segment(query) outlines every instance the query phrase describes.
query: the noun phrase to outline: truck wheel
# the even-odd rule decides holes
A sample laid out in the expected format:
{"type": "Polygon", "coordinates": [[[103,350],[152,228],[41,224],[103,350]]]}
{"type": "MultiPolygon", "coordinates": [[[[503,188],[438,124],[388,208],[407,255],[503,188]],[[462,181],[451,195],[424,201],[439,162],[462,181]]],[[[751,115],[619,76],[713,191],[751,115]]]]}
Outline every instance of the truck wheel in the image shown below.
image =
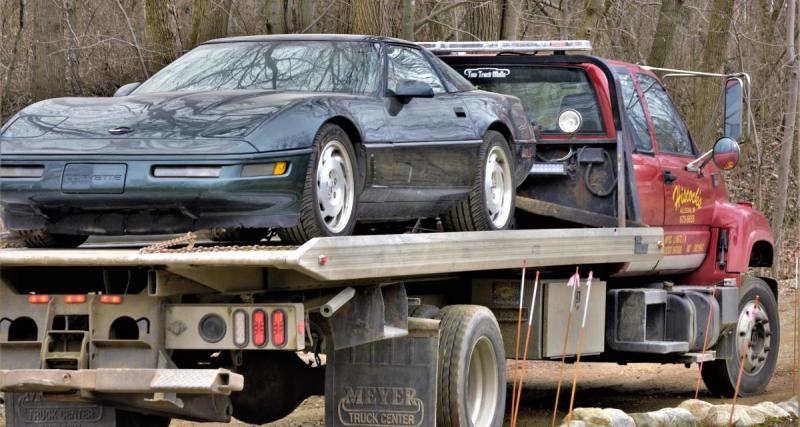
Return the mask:
{"type": "Polygon", "coordinates": [[[167,427],[171,423],[171,419],[167,417],[143,414],[121,410],[116,410],[116,427],[167,427]]]}
{"type": "Polygon", "coordinates": [[[87,241],[89,236],[81,235],[71,235],[51,233],[45,229],[37,229],[33,230],[23,230],[13,231],[12,234],[22,241],[27,248],[76,248],[87,241]]]}
{"type": "Polygon", "coordinates": [[[500,330],[495,318],[489,309],[481,306],[465,305],[456,305],[443,308],[436,317],[440,322],[439,367],[437,425],[441,427],[457,427],[461,426],[482,427],[494,427],[502,425],[505,405],[506,381],[505,376],[505,354],[500,330]]]}
{"type": "Polygon", "coordinates": [[[729,397],[734,396],[742,352],[747,337],[752,341],[746,358],[739,392],[740,396],[756,395],[763,392],[773,375],[776,367],[780,337],[779,313],[776,298],[767,284],[762,279],[747,276],[744,280],[739,292],[740,296],[739,307],[739,319],[735,328],[733,338],[725,340],[720,344],[733,346],[729,351],[733,356],[728,360],[721,359],[706,363],[701,374],[707,387],[713,394],[729,397]],[[760,299],[754,321],[749,321],[750,312],[755,306],[755,298],[758,294],[760,299]]]}
{"type": "Polygon", "coordinates": [[[466,200],[462,200],[449,212],[442,217],[443,227],[449,231],[472,231],[508,229],[513,224],[515,205],[515,192],[512,157],[505,137],[497,131],[487,131],[480,149],[479,162],[476,166],[471,190],[466,200]]]}
{"type": "Polygon", "coordinates": [[[309,157],[309,164],[300,205],[301,218],[297,226],[279,230],[280,239],[290,244],[301,244],[315,237],[351,235],[355,226],[359,192],[356,188],[359,182],[354,151],[347,133],[341,127],[331,124],[325,124],[318,132],[309,157]]]}

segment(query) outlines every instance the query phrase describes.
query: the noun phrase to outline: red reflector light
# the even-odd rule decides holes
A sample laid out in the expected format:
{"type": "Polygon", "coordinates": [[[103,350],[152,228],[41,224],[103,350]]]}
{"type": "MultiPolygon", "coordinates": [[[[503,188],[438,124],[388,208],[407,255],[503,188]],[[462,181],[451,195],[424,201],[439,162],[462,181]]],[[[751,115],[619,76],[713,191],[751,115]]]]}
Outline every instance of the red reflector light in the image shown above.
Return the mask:
{"type": "Polygon", "coordinates": [[[68,304],[81,304],[86,302],[86,296],[84,295],[68,295],[64,296],[64,302],[68,304]]]}
{"type": "Polygon", "coordinates": [[[259,309],[254,311],[252,315],[253,333],[253,344],[258,347],[262,347],[266,345],[267,340],[266,331],[266,315],[264,311],[259,309]]]}
{"type": "Polygon", "coordinates": [[[45,304],[49,303],[49,296],[47,295],[29,295],[28,298],[28,302],[31,304],[45,304]]]}
{"type": "Polygon", "coordinates": [[[100,298],[100,302],[104,304],[121,304],[122,302],[122,296],[118,295],[101,295],[100,298]]]}
{"type": "Polygon", "coordinates": [[[283,347],[286,343],[286,330],[285,325],[286,315],[283,310],[274,310],[271,315],[272,333],[272,343],[277,347],[283,347]]]}

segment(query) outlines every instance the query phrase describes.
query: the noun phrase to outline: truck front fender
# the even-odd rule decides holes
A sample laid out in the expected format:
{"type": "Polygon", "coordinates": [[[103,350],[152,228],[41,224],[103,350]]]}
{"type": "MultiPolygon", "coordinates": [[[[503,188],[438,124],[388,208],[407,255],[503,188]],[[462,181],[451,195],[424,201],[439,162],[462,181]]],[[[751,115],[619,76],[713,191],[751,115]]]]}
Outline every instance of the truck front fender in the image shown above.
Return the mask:
{"type": "Polygon", "coordinates": [[[728,247],[726,267],[726,273],[746,273],[749,267],[768,267],[772,265],[774,241],[770,225],[762,213],[752,208],[750,204],[743,203],[737,204],[725,202],[720,202],[715,205],[713,226],[728,231],[728,247]]]}

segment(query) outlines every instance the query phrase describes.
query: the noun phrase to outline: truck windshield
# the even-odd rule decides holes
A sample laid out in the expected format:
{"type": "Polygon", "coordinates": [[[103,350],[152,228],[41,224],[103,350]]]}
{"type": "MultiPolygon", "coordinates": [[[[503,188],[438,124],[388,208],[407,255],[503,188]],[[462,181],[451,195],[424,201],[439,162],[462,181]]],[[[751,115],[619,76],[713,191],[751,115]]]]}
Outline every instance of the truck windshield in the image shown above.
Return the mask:
{"type": "Polygon", "coordinates": [[[140,86],[134,94],[157,92],[254,89],[317,92],[369,93],[376,90],[380,77],[379,68],[380,61],[379,46],[367,42],[290,41],[274,42],[247,42],[215,43],[199,46],[157,73],[140,86]]]}
{"type": "Polygon", "coordinates": [[[520,98],[531,121],[539,125],[542,132],[546,134],[559,134],[558,117],[564,109],[574,109],[582,115],[582,124],[578,134],[604,134],[605,130],[596,96],[592,85],[585,71],[579,68],[515,66],[495,68],[487,67],[455,66],[459,71],[479,89],[511,95],[520,98]]]}

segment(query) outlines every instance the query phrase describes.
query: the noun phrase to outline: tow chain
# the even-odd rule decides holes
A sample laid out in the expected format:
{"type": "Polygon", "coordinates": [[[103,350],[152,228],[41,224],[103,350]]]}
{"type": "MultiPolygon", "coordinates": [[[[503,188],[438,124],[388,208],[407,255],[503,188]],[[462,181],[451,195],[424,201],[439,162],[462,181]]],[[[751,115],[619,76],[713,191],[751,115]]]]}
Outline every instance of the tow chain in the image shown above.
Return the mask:
{"type": "Polygon", "coordinates": [[[224,245],[202,246],[196,246],[197,240],[197,235],[191,231],[182,236],[160,242],[141,248],[139,252],[143,254],[172,253],[192,253],[215,252],[254,251],[265,251],[292,250],[297,248],[297,246],[259,245],[224,245]]]}

